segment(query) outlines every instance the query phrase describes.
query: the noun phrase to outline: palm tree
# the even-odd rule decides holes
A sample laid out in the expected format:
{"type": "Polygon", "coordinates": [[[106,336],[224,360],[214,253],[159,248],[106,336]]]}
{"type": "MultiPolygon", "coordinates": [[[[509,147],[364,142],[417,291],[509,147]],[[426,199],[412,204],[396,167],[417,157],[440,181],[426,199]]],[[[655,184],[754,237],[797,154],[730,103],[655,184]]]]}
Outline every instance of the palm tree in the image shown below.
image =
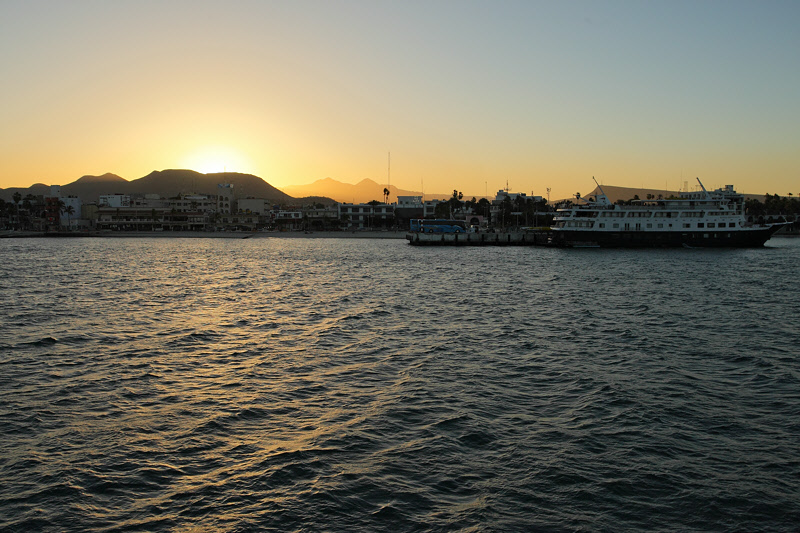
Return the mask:
{"type": "Polygon", "coordinates": [[[450,216],[451,220],[453,218],[453,214],[461,209],[462,205],[461,201],[463,198],[463,193],[454,189],[452,197],[448,201],[450,216]]]}
{"type": "Polygon", "coordinates": [[[487,222],[487,224],[491,222],[491,212],[490,210],[491,206],[491,202],[486,198],[482,198],[477,202],[477,206],[484,216],[487,222]]]}
{"type": "Polygon", "coordinates": [[[21,198],[22,200],[22,196],[19,192],[15,192],[12,196],[13,200],[15,204],[15,211],[17,223],[17,228],[15,229],[19,229],[19,205],[21,198]]]}
{"type": "Polygon", "coordinates": [[[26,229],[30,229],[31,225],[32,214],[33,208],[33,202],[35,201],[35,197],[31,194],[27,194],[22,201],[22,209],[24,212],[24,216],[21,210],[18,214],[19,219],[21,228],[26,229]]]}
{"type": "Polygon", "coordinates": [[[71,229],[71,216],[75,213],[75,209],[71,204],[64,209],[64,213],[67,214],[68,220],[68,226],[67,224],[68,229],[71,229]]]}
{"type": "Polygon", "coordinates": [[[383,191],[384,198],[384,202],[382,203],[386,204],[388,203],[388,199],[390,194],[390,192],[388,188],[384,188],[383,191]]]}
{"type": "Polygon", "coordinates": [[[65,213],[66,207],[64,201],[59,199],[56,204],[57,208],[58,224],[60,229],[61,225],[61,215],[65,213]]]}

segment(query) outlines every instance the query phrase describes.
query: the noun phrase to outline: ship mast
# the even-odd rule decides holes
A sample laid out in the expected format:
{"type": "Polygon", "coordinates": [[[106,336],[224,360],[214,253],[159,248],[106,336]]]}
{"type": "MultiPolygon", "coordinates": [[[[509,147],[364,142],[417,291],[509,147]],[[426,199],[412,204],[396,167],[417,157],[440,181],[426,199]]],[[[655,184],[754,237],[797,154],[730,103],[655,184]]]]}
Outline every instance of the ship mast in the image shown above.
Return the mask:
{"type": "Polygon", "coordinates": [[[611,203],[601,186],[593,175],[593,180],[594,180],[601,194],[595,196],[595,202],[600,205],[606,206],[610,206],[611,203]]]}
{"type": "Polygon", "coordinates": [[[593,175],[593,180],[594,180],[602,195],[605,196],[607,196],[606,195],[602,187],[593,175]]]}
{"type": "Polygon", "coordinates": [[[697,180],[706,198],[710,198],[710,195],[699,178],[700,177],[696,177],[697,180]]]}

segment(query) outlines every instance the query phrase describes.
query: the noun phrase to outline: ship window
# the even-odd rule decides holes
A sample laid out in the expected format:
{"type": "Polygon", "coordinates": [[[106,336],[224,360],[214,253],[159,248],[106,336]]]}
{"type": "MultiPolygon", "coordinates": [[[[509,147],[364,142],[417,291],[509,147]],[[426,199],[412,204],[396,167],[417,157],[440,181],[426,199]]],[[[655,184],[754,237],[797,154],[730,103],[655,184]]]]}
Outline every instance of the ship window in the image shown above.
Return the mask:
{"type": "Polygon", "coordinates": [[[700,228],[704,228],[704,223],[700,222],[701,223],[698,223],[697,227],[700,228]]]}
{"type": "Polygon", "coordinates": [[[663,223],[660,223],[656,226],[659,228],[663,228],[663,223]]]}
{"type": "Polygon", "coordinates": [[[732,222],[727,225],[730,227],[735,227],[736,225],[736,224],[732,222]]]}
{"type": "Polygon", "coordinates": [[[710,228],[714,228],[715,227],[715,223],[710,223],[712,222],[708,223],[708,227],[710,228]]]}
{"type": "Polygon", "coordinates": [[[619,228],[619,224],[618,223],[614,223],[613,226],[613,228],[619,228]]]}
{"type": "Polygon", "coordinates": [[[599,223],[599,228],[605,228],[605,223],[599,223]]]}
{"type": "Polygon", "coordinates": [[[688,223],[684,223],[683,226],[685,228],[690,228],[691,226],[692,225],[688,223]]]}
{"type": "Polygon", "coordinates": [[[648,228],[652,228],[652,223],[647,223],[646,227],[648,228]]]}

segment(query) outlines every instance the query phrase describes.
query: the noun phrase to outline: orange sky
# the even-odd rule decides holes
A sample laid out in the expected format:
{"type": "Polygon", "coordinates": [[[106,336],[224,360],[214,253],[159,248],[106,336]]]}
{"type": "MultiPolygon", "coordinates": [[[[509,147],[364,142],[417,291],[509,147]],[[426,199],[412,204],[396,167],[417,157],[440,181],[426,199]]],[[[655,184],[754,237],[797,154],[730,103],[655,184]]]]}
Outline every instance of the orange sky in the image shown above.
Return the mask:
{"type": "Polygon", "coordinates": [[[612,185],[676,189],[700,176],[708,188],[733,183],[740,192],[800,194],[800,106],[797,99],[800,4],[791,2],[492,2],[444,1],[435,3],[317,2],[121,2],[3,2],[0,6],[0,110],[0,187],[69,183],[83,175],[112,172],[130,180],[167,168],[254,173],[278,188],[328,177],[351,183],[367,178],[387,181],[387,153],[391,151],[391,182],[399,188],[435,192],[461,190],[468,195],[492,194],[508,184],[511,190],[562,198],[594,189],[593,177],[612,185]]]}

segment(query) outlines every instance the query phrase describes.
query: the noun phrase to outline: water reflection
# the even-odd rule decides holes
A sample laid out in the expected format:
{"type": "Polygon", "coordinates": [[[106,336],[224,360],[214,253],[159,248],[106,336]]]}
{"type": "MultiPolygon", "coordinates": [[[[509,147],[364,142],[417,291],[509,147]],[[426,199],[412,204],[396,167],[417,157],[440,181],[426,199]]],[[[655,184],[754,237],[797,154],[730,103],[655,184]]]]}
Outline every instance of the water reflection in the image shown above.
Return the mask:
{"type": "Polygon", "coordinates": [[[589,253],[541,249],[416,249],[400,241],[247,240],[243,241],[117,240],[0,242],[7,261],[0,264],[0,316],[10,327],[0,330],[0,407],[2,414],[0,527],[37,530],[172,529],[286,529],[413,530],[430,528],[569,529],[789,529],[799,518],[795,455],[798,363],[791,355],[800,338],[799,305],[790,291],[775,291],[764,306],[764,286],[789,286],[800,243],[769,250],[724,251],[668,250],[589,253]]]}

